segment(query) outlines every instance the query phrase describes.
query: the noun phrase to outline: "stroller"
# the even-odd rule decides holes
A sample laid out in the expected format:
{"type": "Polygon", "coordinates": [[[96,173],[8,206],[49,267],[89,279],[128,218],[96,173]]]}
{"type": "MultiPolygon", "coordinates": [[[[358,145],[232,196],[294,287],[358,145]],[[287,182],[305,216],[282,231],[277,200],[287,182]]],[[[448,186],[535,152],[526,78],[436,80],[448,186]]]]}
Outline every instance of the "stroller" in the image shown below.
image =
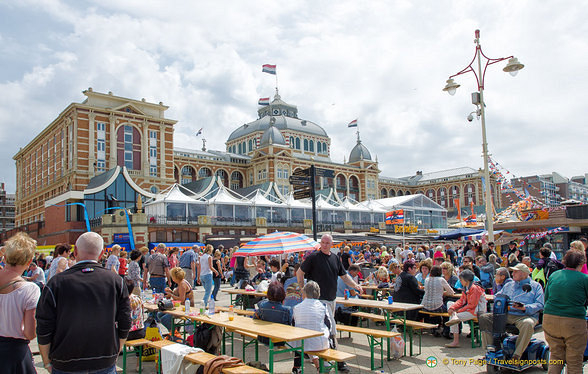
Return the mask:
{"type": "Polygon", "coordinates": [[[534,366],[537,363],[541,363],[544,370],[547,370],[550,355],[549,348],[546,343],[538,339],[532,338],[529,343],[521,358],[522,365],[515,364],[512,358],[514,353],[517,336],[512,334],[507,333],[507,325],[508,307],[511,302],[508,296],[504,295],[500,295],[495,297],[493,312],[493,325],[492,332],[493,340],[492,345],[489,345],[485,356],[487,367],[487,373],[497,373],[503,368],[515,371],[522,371],[534,366]]]}

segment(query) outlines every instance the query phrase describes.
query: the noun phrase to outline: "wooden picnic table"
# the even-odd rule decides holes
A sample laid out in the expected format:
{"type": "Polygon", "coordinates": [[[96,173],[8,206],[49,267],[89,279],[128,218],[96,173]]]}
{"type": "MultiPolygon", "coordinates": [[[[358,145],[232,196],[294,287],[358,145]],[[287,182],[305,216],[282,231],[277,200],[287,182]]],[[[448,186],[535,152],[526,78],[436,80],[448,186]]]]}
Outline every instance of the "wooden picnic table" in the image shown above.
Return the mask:
{"type": "Polygon", "coordinates": [[[244,289],[223,289],[222,292],[227,292],[230,296],[230,303],[233,304],[233,295],[237,295],[246,296],[248,297],[242,297],[243,302],[242,303],[242,309],[247,309],[249,302],[249,298],[250,296],[255,297],[267,297],[267,293],[255,291],[248,291],[244,289]]]}
{"type": "Polygon", "coordinates": [[[205,323],[216,325],[232,331],[237,330],[269,338],[269,367],[270,373],[273,372],[274,356],[277,353],[290,352],[298,351],[302,356],[304,352],[304,339],[321,336],[322,332],[276,323],[235,315],[233,321],[229,321],[228,314],[224,313],[217,313],[213,315],[182,315],[196,322],[205,323]],[[279,343],[281,342],[287,344],[289,348],[276,350],[274,343],[279,343]],[[300,347],[293,347],[287,342],[300,341],[300,347]]]}
{"type": "Polygon", "coordinates": [[[394,291],[394,287],[387,287],[379,288],[378,285],[372,284],[367,284],[363,285],[362,283],[361,287],[362,287],[364,291],[371,291],[375,301],[377,298],[377,292],[380,291],[384,292],[387,291],[394,291]]]}
{"type": "MultiPolygon", "coordinates": [[[[390,304],[386,301],[381,301],[365,299],[352,298],[346,299],[339,297],[336,298],[336,303],[346,306],[356,306],[360,308],[380,309],[386,311],[385,317],[386,329],[391,332],[391,320],[390,313],[394,313],[403,312],[403,337],[406,342],[406,311],[415,310],[423,308],[423,306],[419,304],[396,302],[390,304]]],[[[390,339],[387,339],[388,349],[388,359],[390,359],[390,339]]],[[[406,344],[404,350],[404,355],[406,355],[406,344]]]]}

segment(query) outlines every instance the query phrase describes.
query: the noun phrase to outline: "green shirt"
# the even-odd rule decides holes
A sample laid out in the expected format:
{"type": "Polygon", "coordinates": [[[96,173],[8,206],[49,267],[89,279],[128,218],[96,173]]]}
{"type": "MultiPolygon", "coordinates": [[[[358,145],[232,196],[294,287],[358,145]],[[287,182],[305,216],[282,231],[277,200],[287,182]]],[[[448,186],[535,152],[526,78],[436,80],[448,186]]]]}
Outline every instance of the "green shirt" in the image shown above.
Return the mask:
{"type": "Polygon", "coordinates": [[[588,275],[573,270],[563,269],[553,273],[549,278],[545,291],[545,302],[544,313],[558,316],[585,319],[586,317],[586,303],[588,299],[588,275]]]}

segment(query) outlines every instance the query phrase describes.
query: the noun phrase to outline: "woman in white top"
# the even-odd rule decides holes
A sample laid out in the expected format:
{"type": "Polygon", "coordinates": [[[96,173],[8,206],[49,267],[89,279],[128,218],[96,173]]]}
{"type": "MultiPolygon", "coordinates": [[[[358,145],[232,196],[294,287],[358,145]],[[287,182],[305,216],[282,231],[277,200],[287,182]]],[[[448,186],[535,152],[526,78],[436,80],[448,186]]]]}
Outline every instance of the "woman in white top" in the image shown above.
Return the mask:
{"type": "Polygon", "coordinates": [[[213,250],[213,246],[209,244],[205,247],[204,252],[200,257],[198,265],[198,282],[201,282],[204,288],[205,292],[203,298],[204,303],[207,308],[210,300],[211,295],[213,286],[213,271],[216,275],[217,270],[213,268],[212,259],[211,255],[213,250]]]}
{"type": "Polygon", "coordinates": [[[52,261],[49,270],[47,277],[48,282],[53,276],[66,270],[69,268],[68,263],[68,257],[71,250],[71,246],[67,244],[58,244],[55,248],[54,252],[55,256],[52,261]]]}
{"type": "MultiPolygon", "coordinates": [[[[443,299],[444,296],[450,296],[454,294],[454,291],[448,283],[442,276],[442,271],[441,266],[436,265],[431,268],[430,275],[424,282],[424,294],[421,303],[424,311],[433,312],[446,312],[447,310],[444,304],[443,299]]],[[[443,321],[442,317],[434,317],[426,316],[425,319],[427,323],[438,323],[442,325],[443,321]]],[[[436,328],[433,332],[434,337],[440,335],[439,331],[436,328]]]]}
{"type": "Polygon", "coordinates": [[[33,258],[36,247],[36,241],[32,239],[25,233],[20,232],[6,242],[5,268],[0,271],[0,316],[2,316],[2,323],[0,323],[0,360],[2,372],[15,373],[36,373],[33,363],[32,355],[28,346],[30,340],[36,337],[36,328],[35,313],[40,294],[40,288],[33,283],[24,280],[21,275],[29,266],[33,258]]]}
{"type": "MultiPolygon", "coordinates": [[[[330,347],[329,340],[329,335],[335,335],[335,326],[326,326],[332,319],[329,315],[329,309],[318,299],[320,295],[320,286],[314,281],[308,281],[303,289],[304,300],[293,308],[293,324],[297,327],[305,328],[311,330],[320,331],[323,333],[321,336],[309,338],[304,340],[304,345],[305,351],[321,351],[330,347]]],[[[301,365],[301,358],[299,354],[295,354],[294,367],[292,371],[298,373],[301,365]]],[[[313,362],[318,370],[318,357],[312,356],[313,362]]]]}

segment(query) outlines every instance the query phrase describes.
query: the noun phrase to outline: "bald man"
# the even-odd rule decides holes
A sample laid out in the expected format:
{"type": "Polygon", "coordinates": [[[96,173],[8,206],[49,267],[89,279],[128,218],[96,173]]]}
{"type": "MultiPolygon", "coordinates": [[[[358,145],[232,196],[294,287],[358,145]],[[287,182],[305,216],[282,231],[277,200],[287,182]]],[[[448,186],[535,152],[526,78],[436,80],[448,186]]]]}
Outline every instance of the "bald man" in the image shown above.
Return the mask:
{"type": "MultiPolygon", "coordinates": [[[[319,251],[315,251],[308,256],[301,265],[296,274],[299,285],[304,285],[304,277],[317,282],[320,288],[320,295],[319,300],[326,305],[330,312],[331,326],[331,330],[335,338],[335,349],[337,344],[334,318],[335,310],[335,301],[337,289],[337,282],[339,277],[348,287],[355,289],[361,294],[363,291],[362,287],[355,282],[345,270],[338,256],[330,252],[333,244],[333,240],[331,235],[325,233],[321,238],[319,251]]],[[[338,364],[338,371],[348,373],[349,369],[343,361],[338,364]]]]}
{"type": "Polygon", "coordinates": [[[77,262],[74,266],[50,279],[43,291],[37,307],[37,338],[45,370],[64,373],[100,371],[105,374],[116,374],[116,361],[126,339],[131,326],[131,313],[128,292],[123,279],[117,274],[104,268],[97,262],[104,249],[103,239],[98,233],[88,232],[81,235],[76,242],[74,252],[77,262]]]}

